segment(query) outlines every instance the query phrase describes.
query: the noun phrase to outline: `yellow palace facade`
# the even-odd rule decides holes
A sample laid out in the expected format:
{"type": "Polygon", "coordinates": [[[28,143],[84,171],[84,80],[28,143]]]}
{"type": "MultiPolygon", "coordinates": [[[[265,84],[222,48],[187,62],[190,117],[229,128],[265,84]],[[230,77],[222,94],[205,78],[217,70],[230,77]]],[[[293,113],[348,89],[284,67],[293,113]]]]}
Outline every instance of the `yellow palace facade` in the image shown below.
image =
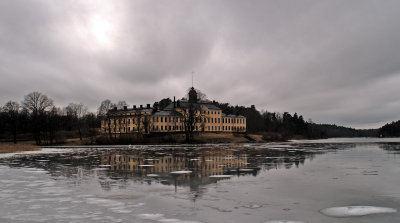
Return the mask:
{"type": "Polygon", "coordinates": [[[234,133],[242,133],[246,132],[246,117],[242,116],[230,115],[223,114],[221,109],[212,103],[198,101],[196,92],[193,87],[189,93],[189,100],[182,100],[174,101],[162,110],[159,111],[148,104],[146,107],[142,106],[138,107],[134,106],[130,108],[125,107],[121,109],[114,108],[109,111],[106,118],[101,121],[101,128],[103,133],[119,134],[140,133],[148,134],[153,133],[184,132],[190,128],[194,132],[211,132],[234,133]]]}

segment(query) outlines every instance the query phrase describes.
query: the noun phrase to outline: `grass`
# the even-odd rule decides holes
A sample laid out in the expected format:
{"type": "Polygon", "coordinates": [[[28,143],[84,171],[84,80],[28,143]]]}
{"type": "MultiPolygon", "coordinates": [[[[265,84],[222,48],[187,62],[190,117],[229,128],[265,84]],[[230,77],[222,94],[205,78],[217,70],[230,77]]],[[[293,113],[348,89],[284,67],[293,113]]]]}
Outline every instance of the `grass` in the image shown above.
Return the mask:
{"type": "Polygon", "coordinates": [[[40,147],[34,146],[35,145],[19,144],[0,144],[0,153],[12,153],[26,151],[36,151],[40,150],[40,147]]]}

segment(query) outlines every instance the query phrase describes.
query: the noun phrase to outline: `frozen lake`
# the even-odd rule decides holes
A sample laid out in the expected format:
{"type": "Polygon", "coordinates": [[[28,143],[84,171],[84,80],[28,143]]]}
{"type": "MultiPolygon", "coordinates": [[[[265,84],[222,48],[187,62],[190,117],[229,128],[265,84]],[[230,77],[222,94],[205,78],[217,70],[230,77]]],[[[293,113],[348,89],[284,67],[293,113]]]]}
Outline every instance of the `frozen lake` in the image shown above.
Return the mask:
{"type": "Polygon", "coordinates": [[[0,222],[163,222],[259,222],[307,222],[311,223],[340,222],[358,223],[379,222],[400,222],[400,139],[330,139],[314,141],[296,141],[285,143],[251,144],[193,145],[91,147],[70,149],[62,148],[46,148],[42,152],[11,156],[3,155],[0,159],[0,222]]]}

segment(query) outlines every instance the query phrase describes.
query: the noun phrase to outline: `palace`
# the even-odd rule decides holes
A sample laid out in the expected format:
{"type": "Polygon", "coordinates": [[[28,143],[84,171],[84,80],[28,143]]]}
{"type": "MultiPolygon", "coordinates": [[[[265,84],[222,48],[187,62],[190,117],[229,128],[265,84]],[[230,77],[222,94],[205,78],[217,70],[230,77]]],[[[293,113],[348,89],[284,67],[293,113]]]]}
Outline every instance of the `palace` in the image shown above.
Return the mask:
{"type": "Polygon", "coordinates": [[[175,100],[161,111],[156,107],[152,107],[148,103],[146,107],[141,105],[138,107],[134,106],[128,109],[126,105],[122,110],[115,107],[108,112],[106,118],[101,121],[101,128],[103,133],[118,134],[141,133],[145,134],[154,133],[183,132],[187,131],[198,132],[212,132],[235,133],[242,133],[246,132],[246,120],[245,116],[229,115],[222,113],[222,110],[213,103],[198,100],[197,91],[192,87],[189,92],[189,100],[175,100]]]}

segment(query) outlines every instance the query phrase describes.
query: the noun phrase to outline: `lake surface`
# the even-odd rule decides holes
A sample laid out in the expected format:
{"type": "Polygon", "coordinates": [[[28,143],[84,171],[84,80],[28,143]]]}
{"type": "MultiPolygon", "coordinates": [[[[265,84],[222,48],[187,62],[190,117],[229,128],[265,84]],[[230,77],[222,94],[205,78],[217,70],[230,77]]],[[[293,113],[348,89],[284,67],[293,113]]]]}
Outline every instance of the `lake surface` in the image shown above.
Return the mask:
{"type": "Polygon", "coordinates": [[[312,141],[296,141],[285,143],[248,144],[149,146],[131,146],[68,148],[46,148],[42,151],[13,156],[7,155],[0,156],[0,222],[201,222],[313,222],[317,223],[332,222],[400,222],[400,213],[396,212],[347,217],[329,217],[322,209],[334,207],[359,206],[383,207],[400,211],[400,139],[331,139],[312,141]]]}

